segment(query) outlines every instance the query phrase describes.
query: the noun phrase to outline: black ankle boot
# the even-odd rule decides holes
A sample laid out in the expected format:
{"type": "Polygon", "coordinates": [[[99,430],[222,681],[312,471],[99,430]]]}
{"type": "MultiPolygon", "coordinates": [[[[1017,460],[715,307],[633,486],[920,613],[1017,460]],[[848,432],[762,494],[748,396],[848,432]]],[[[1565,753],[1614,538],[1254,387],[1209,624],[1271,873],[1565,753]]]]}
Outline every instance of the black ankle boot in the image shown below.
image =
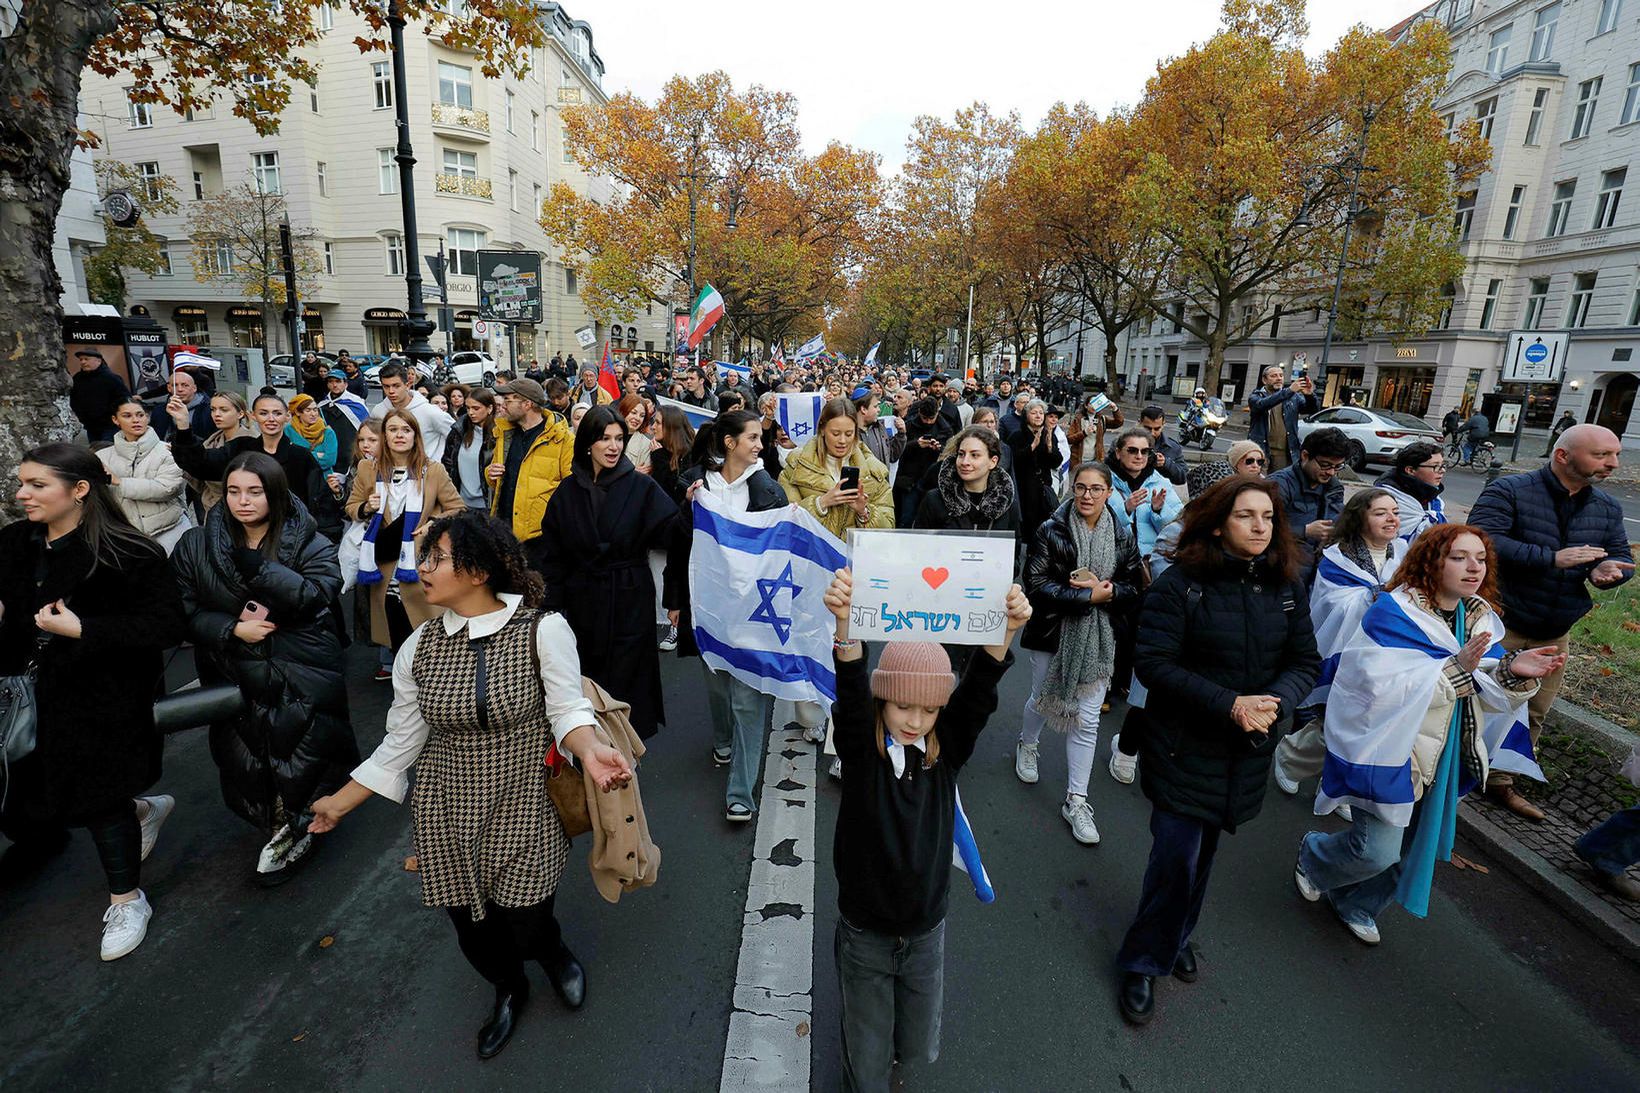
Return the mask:
{"type": "Polygon", "coordinates": [[[586,978],[584,968],[566,947],[561,947],[558,956],[553,960],[543,962],[544,968],[556,992],[567,1007],[578,1010],[585,1002],[586,988],[586,978]]]}
{"type": "Polygon", "coordinates": [[[480,1059],[489,1059],[500,1053],[511,1039],[528,998],[528,985],[526,980],[513,987],[497,988],[494,1010],[489,1020],[479,1031],[477,1053],[480,1059]]]}
{"type": "Polygon", "coordinates": [[[1196,955],[1192,946],[1188,942],[1178,955],[1172,970],[1172,975],[1181,982],[1190,983],[1197,981],[1199,973],[1196,955]]]}
{"type": "Polygon", "coordinates": [[[1131,972],[1123,972],[1119,995],[1119,1003],[1124,1018],[1132,1024],[1142,1025],[1148,1022],[1153,1015],[1154,1006],[1153,977],[1131,972]]]}

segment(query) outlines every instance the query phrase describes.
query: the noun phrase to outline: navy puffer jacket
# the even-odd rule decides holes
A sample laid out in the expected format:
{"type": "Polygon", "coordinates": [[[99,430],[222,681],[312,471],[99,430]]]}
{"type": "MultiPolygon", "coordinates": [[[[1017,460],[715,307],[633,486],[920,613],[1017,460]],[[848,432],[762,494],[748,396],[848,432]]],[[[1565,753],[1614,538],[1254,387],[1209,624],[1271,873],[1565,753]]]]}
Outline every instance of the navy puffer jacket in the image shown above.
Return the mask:
{"type": "Polygon", "coordinates": [[[1260,812],[1276,743],[1292,726],[1294,712],[1315,684],[1320,666],[1303,582],[1286,580],[1259,561],[1227,563],[1217,574],[1197,575],[1182,565],[1173,565],[1154,580],[1141,605],[1134,665],[1136,674],[1149,690],[1147,704],[1150,726],[1142,740],[1141,789],[1158,809],[1200,820],[1231,833],[1260,812]],[[1244,732],[1230,717],[1237,696],[1267,694],[1280,699],[1280,719],[1263,738],[1244,732]]]}
{"type": "Polygon", "coordinates": [[[1535,471],[1500,477],[1485,488],[1470,511],[1469,523],[1487,532],[1493,538],[1501,562],[1499,575],[1506,627],[1534,640],[1552,640],[1566,633],[1593,606],[1585,581],[1598,563],[1566,569],[1555,568],[1553,555],[1562,548],[1581,545],[1603,546],[1609,558],[1633,561],[1621,506],[1606,492],[1591,486],[1571,495],[1546,465],[1535,471]]]}

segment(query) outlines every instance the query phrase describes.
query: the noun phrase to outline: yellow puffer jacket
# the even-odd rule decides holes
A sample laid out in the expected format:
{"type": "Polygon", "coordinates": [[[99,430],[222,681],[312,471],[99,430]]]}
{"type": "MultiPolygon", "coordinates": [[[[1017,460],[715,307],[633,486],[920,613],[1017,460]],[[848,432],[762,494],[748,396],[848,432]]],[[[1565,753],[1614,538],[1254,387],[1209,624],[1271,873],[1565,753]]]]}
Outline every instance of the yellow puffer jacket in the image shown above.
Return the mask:
{"type": "MultiPolygon", "coordinates": [[[[573,439],[567,424],[557,414],[549,412],[545,418],[545,426],[524,455],[514,493],[511,526],[517,541],[525,542],[540,536],[547,505],[559,484],[572,473],[573,439]]],[[[504,464],[508,445],[518,427],[498,415],[495,426],[495,450],[491,462],[504,464]]],[[[494,490],[491,501],[491,515],[506,516],[494,511],[501,491],[494,490]]]]}
{"type": "Polygon", "coordinates": [[[893,501],[886,467],[857,442],[852,452],[843,462],[861,468],[861,484],[867,500],[868,512],[866,523],[859,523],[854,508],[844,505],[835,506],[822,513],[817,507],[818,499],[835,485],[839,479],[827,468],[822,436],[815,436],[789,458],[779,480],[790,500],[815,516],[830,531],[841,539],[848,528],[891,528],[895,526],[893,501]]]}

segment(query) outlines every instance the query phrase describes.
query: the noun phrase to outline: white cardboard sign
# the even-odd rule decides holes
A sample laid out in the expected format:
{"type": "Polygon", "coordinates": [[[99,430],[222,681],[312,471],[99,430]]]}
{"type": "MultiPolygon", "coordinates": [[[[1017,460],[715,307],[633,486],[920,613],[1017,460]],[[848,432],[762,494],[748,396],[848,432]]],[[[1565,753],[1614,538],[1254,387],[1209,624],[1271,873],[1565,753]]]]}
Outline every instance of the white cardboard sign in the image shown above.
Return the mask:
{"type": "Polygon", "coordinates": [[[1014,579],[1015,538],[1011,532],[963,532],[869,529],[849,531],[853,591],[849,635],[853,639],[893,641],[936,641],[949,645],[999,645],[1006,634],[1006,595],[1014,579]]]}

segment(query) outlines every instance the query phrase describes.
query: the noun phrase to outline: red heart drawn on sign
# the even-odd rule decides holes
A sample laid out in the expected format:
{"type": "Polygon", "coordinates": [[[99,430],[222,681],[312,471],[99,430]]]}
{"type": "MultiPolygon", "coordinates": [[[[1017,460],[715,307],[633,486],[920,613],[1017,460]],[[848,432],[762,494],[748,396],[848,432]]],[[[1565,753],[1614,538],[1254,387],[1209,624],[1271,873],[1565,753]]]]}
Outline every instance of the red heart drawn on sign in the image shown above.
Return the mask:
{"type": "Polygon", "coordinates": [[[938,589],[949,577],[949,570],[945,567],[934,568],[926,567],[921,571],[922,579],[933,589],[938,589]]]}

